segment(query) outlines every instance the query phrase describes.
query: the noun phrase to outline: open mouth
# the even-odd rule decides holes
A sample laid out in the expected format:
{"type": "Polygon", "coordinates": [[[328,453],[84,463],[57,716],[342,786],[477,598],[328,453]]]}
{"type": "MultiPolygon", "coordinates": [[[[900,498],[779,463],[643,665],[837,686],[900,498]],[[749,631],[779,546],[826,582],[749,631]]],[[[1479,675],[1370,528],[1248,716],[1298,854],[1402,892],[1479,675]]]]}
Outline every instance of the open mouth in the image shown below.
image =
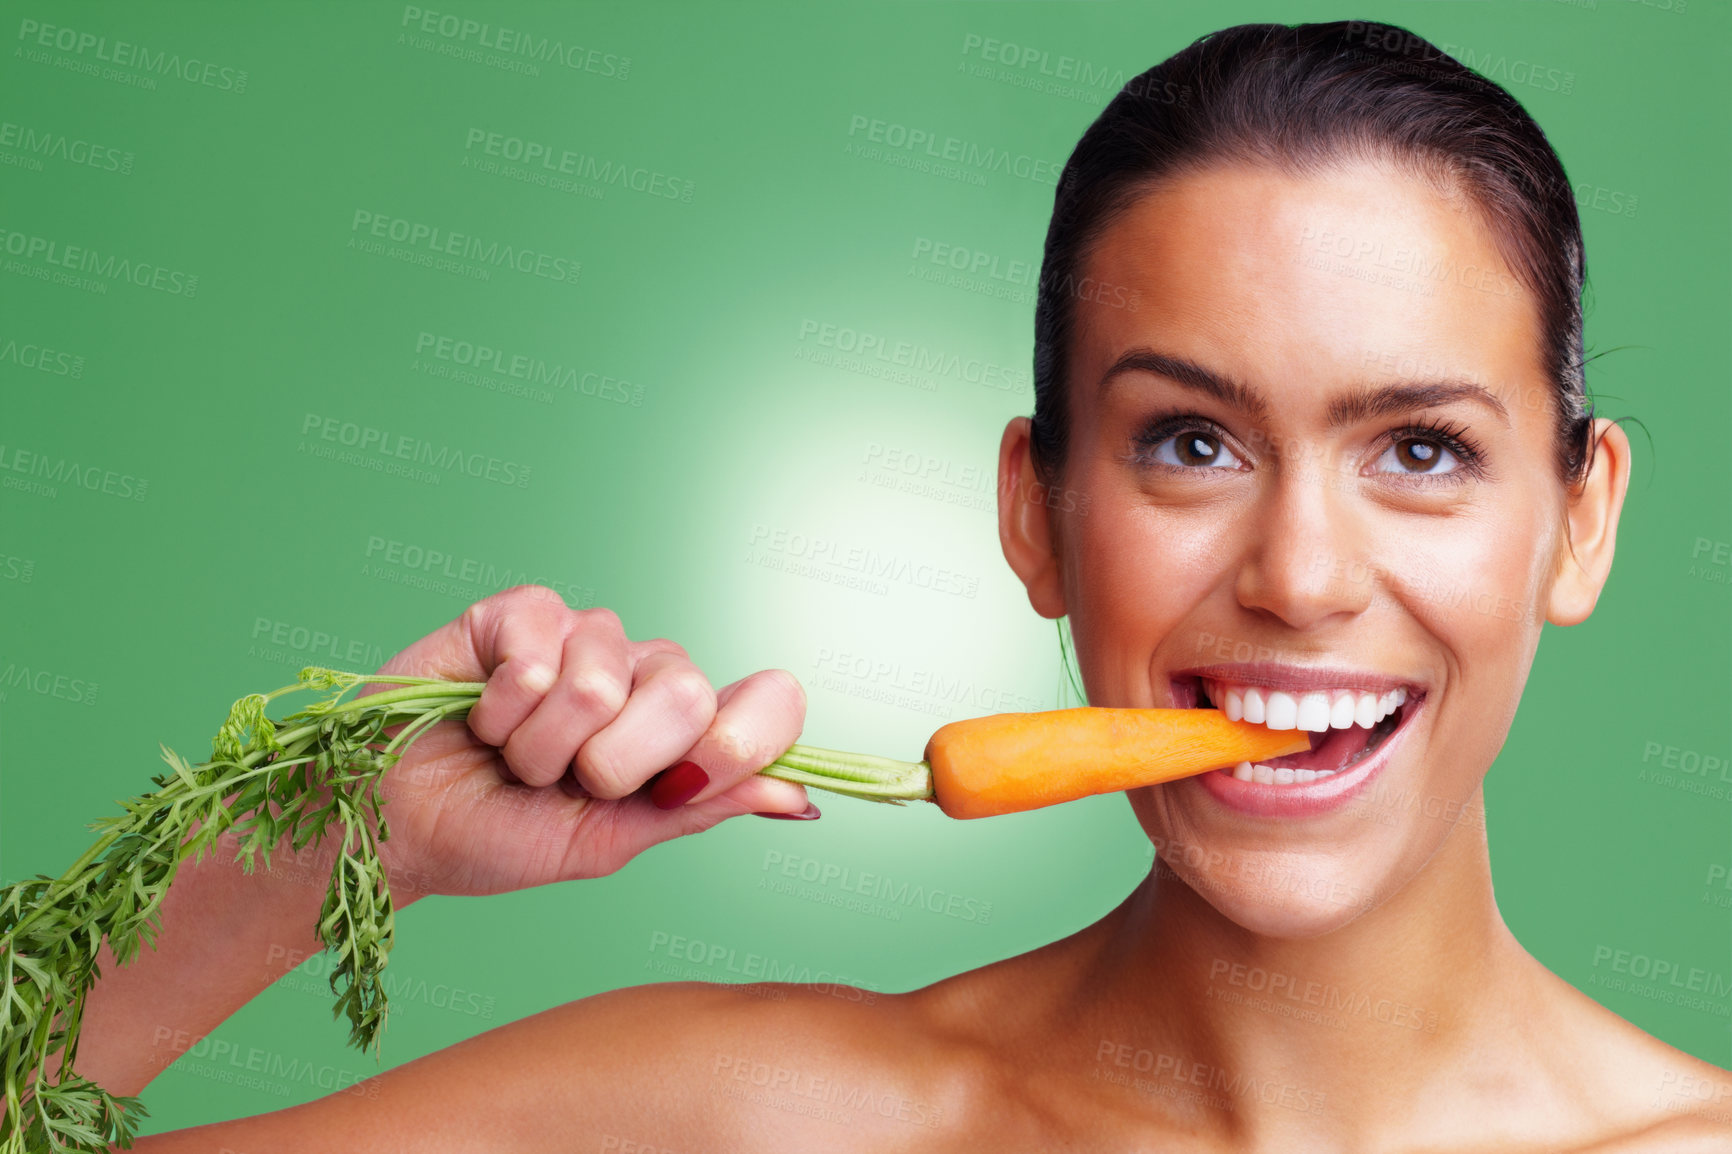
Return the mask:
{"type": "Polygon", "coordinates": [[[1175,701],[1181,707],[1220,708],[1230,720],[1244,720],[1280,730],[1300,729],[1309,731],[1311,749],[1255,764],[1247,762],[1214,771],[1243,781],[1269,785],[1305,785],[1344,773],[1371,756],[1411,717],[1424,695],[1418,688],[1402,685],[1378,688],[1343,685],[1320,688],[1290,689],[1245,684],[1199,676],[1173,678],[1175,701]]]}

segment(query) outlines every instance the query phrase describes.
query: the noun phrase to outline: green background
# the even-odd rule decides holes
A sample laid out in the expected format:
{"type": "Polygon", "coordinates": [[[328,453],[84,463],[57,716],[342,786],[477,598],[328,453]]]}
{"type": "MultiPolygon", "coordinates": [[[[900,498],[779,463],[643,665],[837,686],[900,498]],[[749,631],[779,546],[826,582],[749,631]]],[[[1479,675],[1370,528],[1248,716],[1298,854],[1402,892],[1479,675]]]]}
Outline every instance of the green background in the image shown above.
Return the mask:
{"type": "MultiPolygon", "coordinates": [[[[589,70],[542,62],[536,74],[452,54],[464,41],[417,31],[402,5],[0,5],[0,122],[100,145],[123,171],[0,147],[1,229],[170,269],[169,288],[43,281],[44,259],[0,253],[1,444],[109,477],[110,493],[8,472],[0,500],[0,875],[59,873],[91,840],[84,824],[145,784],[160,740],[198,759],[230,701],[320,662],[370,668],[499,585],[427,582],[410,560],[435,551],[618,610],[632,636],[678,638],[718,685],[768,665],[793,669],[810,688],[809,742],[911,757],[944,719],[1060,703],[1055,631],[1030,610],[996,543],[990,477],[1004,420],[1030,409],[1031,304],[1009,280],[1010,297],[914,276],[923,241],[1037,266],[1053,189],[1000,171],[954,179],[850,153],[852,117],[877,118],[1060,165],[1113,88],[1041,89],[1039,64],[971,72],[988,37],[1130,77],[1209,30],[1239,21],[1377,18],[1412,27],[1510,85],[1555,142],[1582,202],[1591,280],[1587,333],[1602,412],[1644,423],[1613,579],[1590,623],[1546,634],[1510,739],[1486,783],[1498,903],[1521,943],[1560,975],[1655,1035],[1722,1066],[1730,1062],[1727,997],[1709,1012],[1606,986],[1596,950],[1630,950],[1731,979],[1728,565],[1728,8],[1708,2],[1210,3],[420,6],[593,48],[589,70]],[[582,262],[574,284],[494,267],[485,281],[361,249],[358,210],[582,262]],[[979,584],[971,597],[896,582],[872,592],[769,569],[751,547],[760,525],[945,568],[979,584]],[[904,384],[803,359],[803,322],[840,325],[1011,369],[1010,390],[947,373],[904,384]],[[534,141],[690,184],[689,203],[616,184],[548,188],[474,167],[471,130],[534,141]],[[522,488],[443,469],[436,484],[316,454],[325,417],[530,468],[522,488]],[[501,349],[571,371],[563,386],[521,396],[431,372],[420,334],[501,349]],[[39,48],[27,20],[214,63],[209,84],[134,66],[89,74],[93,53],[39,48]],[[926,491],[881,487],[891,453],[941,471],[926,491]],[[66,354],[33,369],[25,346],[66,354]]],[[[731,978],[724,965],[656,971],[673,934],[885,990],[904,990],[1066,935],[1111,909],[1149,867],[1152,853],[1122,798],[969,824],[829,797],[821,823],[732,822],[704,837],[658,847],[612,877],[485,899],[429,899],[400,918],[387,1066],[592,992],[675,976],[731,978]],[[970,918],[897,905],[859,911],[773,890],[774,862],[798,857],[960,896],[970,918]]],[[[239,1012],[214,1038],[322,1067],[371,1070],[331,1021],[316,963],[239,1012]]],[[[185,1060],[150,1087],[151,1131],[258,1112],[323,1095],[310,1080],[238,1087],[185,1060]]]]}

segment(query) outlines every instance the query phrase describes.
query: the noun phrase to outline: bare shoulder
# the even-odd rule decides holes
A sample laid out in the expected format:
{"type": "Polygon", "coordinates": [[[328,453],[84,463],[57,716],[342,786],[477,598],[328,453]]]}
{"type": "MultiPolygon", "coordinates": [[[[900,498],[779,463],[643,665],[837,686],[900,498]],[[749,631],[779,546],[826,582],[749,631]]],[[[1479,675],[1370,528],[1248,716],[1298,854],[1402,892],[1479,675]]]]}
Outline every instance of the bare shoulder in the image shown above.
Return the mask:
{"type": "Polygon", "coordinates": [[[1619,1119],[1600,1140],[1581,1147],[1580,1154],[1632,1154],[1651,1151],[1688,1153],[1732,1150],[1732,1072],[1697,1058],[1657,1038],[1558,978],[1562,1014],[1554,1020],[1559,1047],[1571,1055],[1572,1078],[1585,1103],[1592,1103],[1598,1114],[1619,1119]]]}
{"type": "MultiPolygon", "coordinates": [[[[631,1062],[647,1063],[615,1091],[640,1098],[629,1123],[644,1134],[617,1137],[675,1149],[705,1145],[724,1149],[938,1150],[956,1143],[981,1073],[964,1039],[946,1037],[928,1012],[926,993],[888,994],[842,984],[765,982],[741,985],[675,981],[609,992],[561,1008],[562,1029],[576,1033],[599,1029],[611,1036],[630,1034],[631,1062]]],[[[593,1143],[598,1136],[593,1129],[583,1139],[593,1143]]]]}
{"type": "Polygon", "coordinates": [[[960,1036],[948,1036],[928,1011],[927,991],[880,993],[841,984],[774,982],[716,988],[695,982],[678,982],[640,995],[660,1002],[673,1021],[692,1021],[679,1007],[684,1003],[703,1008],[703,1025],[685,1029],[679,1050],[693,1100],[704,1100],[691,1122],[724,1149],[859,1151],[938,1151],[964,1149],[971,1109],[979,1100],[987,1062],[960,1036]]]}
{"type": "Polygon", "coordinates": [[[225,1148],[256,1154],[319,1150],[550,1154],[561,1151],[610,1150],[657,1154],[703,1150],[915,1150],[953,1147],[954,1123],[967,1088],[941,1046],[922,1033],[916,995],[888,994],[831,984],[671,982],[624,988],[576,1000],[485,1032],[303,1105],[248,1118],[147,1137],[138,1143],[139,1154],[213,1154],[225,1148]]]}

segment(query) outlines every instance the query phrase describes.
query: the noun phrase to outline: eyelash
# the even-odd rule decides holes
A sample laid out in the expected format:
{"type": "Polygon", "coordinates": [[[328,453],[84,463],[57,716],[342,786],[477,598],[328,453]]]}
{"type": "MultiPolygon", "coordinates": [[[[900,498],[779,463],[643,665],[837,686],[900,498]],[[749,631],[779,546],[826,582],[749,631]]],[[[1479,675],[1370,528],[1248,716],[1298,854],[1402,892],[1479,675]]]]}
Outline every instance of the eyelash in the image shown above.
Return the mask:
{"type": "Polygon", "coordinates": [[[1133,458],[1137,464],[1160,469],[1177,469],[1183,472],[1198,472],[1198,469],[1171,465],[1153,460],[1151,454],[1161,444],[1182,432],[1197,431],[1205,432],[1225,444],[1228,438],[1220,426],[1207,418],[1195,413],[1178,413],[1154,420],[1133,438],[1133,444],[1136,448],[1133,458]]]}
{"type": "MultiPolygon", "coordinates": [[[[1428,418],[1388,431],[1383,447],[1390,448],[1406,440],[1428,440],[1440,444],[1455,456],[1459,467],[1446,473],[1395,473],[1382,475],[1401,477],[1405,484],[1454,484],[1466,479],[1482,479],[1486,473],[1483,454],[1464,427],[1445,421],[1428,418]]],[[[1144,467],[1188,473],[1208,471],[1199,467],[1175,466],[1151,459],[1152,452],[1166,441],[1182,432],[1205,432],[1225,445],[1229,439],[1224,429],[1211,419],[1195,413],[1179,413],[1157,418],[1132,438],[1136,450],[1131,456],[1133,462],[1144,467]]]]}
{"type": "Polygon", "coordinates": [[[1465,478],[1478,480],[1483,477],[1486,471],[1482,452],[1461,426],[1444,421],[1426,419],[1390,432],[1388,444],[1392,447],[1404,440],[1417,439],[1434,441],[1441,444],[1453,454],[1460,463],[1460,468],[1447,474],[1399,474],[1411,480],[1427,483],[1455,478],[1458,473],[1465,478]]]}

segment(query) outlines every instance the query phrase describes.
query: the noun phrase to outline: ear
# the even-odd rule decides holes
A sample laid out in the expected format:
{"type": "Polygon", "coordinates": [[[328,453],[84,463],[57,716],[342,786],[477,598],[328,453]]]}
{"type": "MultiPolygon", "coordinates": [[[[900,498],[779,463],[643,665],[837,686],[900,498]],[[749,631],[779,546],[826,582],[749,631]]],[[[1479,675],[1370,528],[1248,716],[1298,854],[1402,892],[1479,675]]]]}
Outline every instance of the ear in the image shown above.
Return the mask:
{"type": "Polygon", "coordinates": [[[1568,540],[1560,546],[1557,571],[1551,591],[1546,621],[1564,627],[1580,623],[1590,615],[1607,580],[1613,559],[1617,526],[1630,475],[1630,444],[1621,427],[1604,418],[1595,420],[1591,435],[1597,441],[1592,454],[1593,464],[1578,490],[1569,495],[1565,518],[1568,540]]]}
{"type": "Polygon", "coordinates": [[[1048,489],[1036,479],[1031,452],[1031,418],[1018,416],[1009,422],[1001,439],[997,493],[1000,541],[1006,560],[1025,586],[1032,607],[1043,617],[1057,618],[1066,614],[1056,526],[1047,501],[1048,489]]]}

